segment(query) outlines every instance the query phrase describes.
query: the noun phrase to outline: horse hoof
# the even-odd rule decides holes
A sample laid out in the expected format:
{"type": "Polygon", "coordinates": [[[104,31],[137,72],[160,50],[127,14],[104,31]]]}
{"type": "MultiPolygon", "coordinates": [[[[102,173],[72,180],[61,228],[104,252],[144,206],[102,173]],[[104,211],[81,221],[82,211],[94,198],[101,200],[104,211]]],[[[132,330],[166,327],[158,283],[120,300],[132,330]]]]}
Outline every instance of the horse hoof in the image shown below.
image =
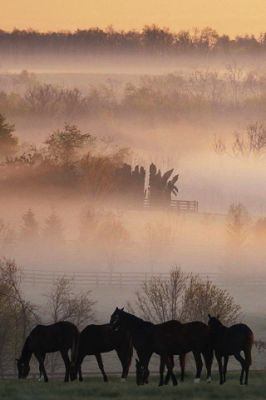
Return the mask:
{"type": "Polygon", "coordinates": [[[125,383],[126,381],[126,379],[125,378],[121,378],[120,381],[121,383],[125,383]]]}
{"type": "Polygon", "coordinates": [[[195,378],[194,381],[195,384],[199,384],[200,382],[200,378],[195,378]]]}
{"type": "Polygon", "coordinates": [[[211,383],[212,380],[211,377],[208,377],[206,381],[208,384],[211,383]]]}

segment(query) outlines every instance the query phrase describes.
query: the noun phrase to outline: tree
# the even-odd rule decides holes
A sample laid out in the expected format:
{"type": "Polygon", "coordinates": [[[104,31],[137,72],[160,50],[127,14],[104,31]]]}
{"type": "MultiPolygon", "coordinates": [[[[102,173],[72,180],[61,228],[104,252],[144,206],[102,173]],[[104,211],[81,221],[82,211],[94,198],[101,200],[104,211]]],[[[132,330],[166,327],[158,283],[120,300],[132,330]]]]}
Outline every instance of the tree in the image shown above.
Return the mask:
{"type": "Polygon", "coordinates": [[[5,118],[1,113],[0,115],[0,158],[2,158],[7,157],[12,155],[16,152],[18,144],[18,140],[16,136],[12,135],[15,129],[14,125],[7,123],[5,118]]]}
{"type": "Polygon", "coordinates": [[[52,212],[47,218],[45,222],[45,226],[43,232],[44,238],[50,242],[62,242],[64,238],[63,231],[63,227],[61,218],[53,211],[52,212]]]}
{"type": "Polygon", "coordinates": [[[233,248],[238,247],[242,245],[246,239],[247,235],[247,229],[250,221],[250,217],[248,212],[244,205],[238,203],[236,204],[231,204],[228,211],[227,218],[227,224],[226,224],[229,243],[233,248]]]}
{"type": "MultiPolygon", "coordinates": [[[[74,323],[79,329],[95,320],[93,308],[96,302],[91,299],[91,291],[80,292],[77,295],[74,291],[74,283],[73,279],[70,279],[63,276],[55,280],[55,281],[47,297],[46,311],[48,312],[48,317],[49,323],[55,323],[61,321],[68,320],[74,323]]],[[[50,366],[51,374],[53,375],[58,364],[58,353],[54,353],[49,357],[50,361],[50,366]]]]}
{"type": "Polygon", "coordinates": [[[16,371],[15,359],[20,351],[29,332],[33,325],[38,319],[35,306],[24,298],[21,288],[21,284],[23,276],[21,271],[13,260],[1,259],[0,262],[0,343],[0,372],[3,376],[6,371],[12,368],[16,371]]]}
{"type": "Polygon", "coordinates": [[[224,289],[219,288],[208,279],[204,280],[197,275],[189,277],[182,301],[182,319],[187,320],[185,321],[199,320],[207,323],[208,319],[208,313],[215,316],[219,315],[219,318],[226,324],[231,324],[237,321],[240,316],[240,306],[236,304],[232,296],[224,289]]]}
{"type": "Polygon", "coordinates": [[[71,320],[78,328],[82,328],[90,322],[94,320],[94,313],[93,308],[96,302],[91,299],[91,291],[80,292],[77,295],[74,290],[74,283],[73,279],[70,279],[63,276],[55,280],[50,292],[47,296],[48,300],[47,304],[48,316],[49,322],[53,323],[65,320],[71,320]]]}
{"type": "Polygon", "coordinates": [[[156,323],[160,323],[173,319],[179,320],[182,322],[188,322],[192,320],[199,320],[206,323],[208,318],[208,312],[215,315],[220,314],[221,320],[225,323],[231,323],[236,321],[240,315],[240,306],[236,304],[232,296],[225,290],[219,288],[209,280],[203,280],[198,276],[192,274],[188,275],[184,273],[178,268],[175,268],[170,271],[170,275],[168,279],[164,279],[160,277],[153,277],[149,280],[144,282],[140,290],[136,292],[136,299],[134,304],[128,303],[128,308],[133,312],[145,319],[156,323]]]}
{"type": "Polygon", "coordinates": [[[79,130],[77,126],[65,124],[64,129],[62,130],[58,130],[51,134],[45,142],[47,146],[48,156],[52,161],[60,165],[68,166],[76,160],[77,151],[83,148],[87,144],[93,144],[94,138],[88,133],[84,134],[79,130]]]}
{"type": "Polygon", "coordinates": [[[22,238],[28,240],[33,240],[37,238],[38,236],[38,232],[39,228],[38,223],[32,210],[30,208],[22,217],[23,223],[21,231],[22,237],[22,238]]]}
{"type": "Polygon", "coordinates": [[[143,283],[141,289],[136,292],[136,300],[134,306],[129,303],[128,304],[129,309],[134,312],[134,308],[140,316],[147,320],[158,323],[173,319],[180,319],[182,310],[182,298],[184,293],[185,285],[187,277],[180,269],[176,268],[171,270],[169,279],[165,280],[160,277],[153,277],[149,280],[143,283]]]}

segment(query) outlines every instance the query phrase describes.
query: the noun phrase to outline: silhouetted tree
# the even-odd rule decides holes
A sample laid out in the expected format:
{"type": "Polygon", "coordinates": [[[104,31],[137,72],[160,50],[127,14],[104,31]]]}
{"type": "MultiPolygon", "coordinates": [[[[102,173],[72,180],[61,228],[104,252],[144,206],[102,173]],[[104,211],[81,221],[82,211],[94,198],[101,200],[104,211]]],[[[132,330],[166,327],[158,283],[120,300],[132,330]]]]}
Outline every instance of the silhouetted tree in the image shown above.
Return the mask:
{"type": "Polygon", "coordinates": [[[13,134],[15,127],[7,122],[5,118],[1,113],[0,115],[0,158],[7,157],[12,155],[16,152],[18,145],[18,139],[13,134]]]}
{"type": "Polygon", "coordinates": [[[35,239],[38,237],[39,233],[39,226],[34,214],[32,210],[30,209],[22,216],[23,224],[21,230],[21,234],[23,239],[30,240],[35,239]]]}

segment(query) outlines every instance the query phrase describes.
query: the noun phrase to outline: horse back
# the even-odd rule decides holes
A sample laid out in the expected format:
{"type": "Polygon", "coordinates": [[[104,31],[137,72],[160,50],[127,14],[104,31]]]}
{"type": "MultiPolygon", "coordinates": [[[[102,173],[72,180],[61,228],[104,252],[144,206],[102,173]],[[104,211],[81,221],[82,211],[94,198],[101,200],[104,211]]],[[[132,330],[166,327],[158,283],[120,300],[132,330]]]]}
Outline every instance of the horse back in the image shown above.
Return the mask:
{"type": "Polygon", "coordinates": [[[29,336],[29,340],[32,352],[53,352],[63,350],[67,350],[71,348],[73,344],[73,340],[76,339],[79,334],[77,327],[73,323],[66,321],[62,321],[49,325],[37,325],[31,332],[29,336]]]}
{"type": "Polygon", "coordinates": [[[236,324],[225,329],[222,337],[220,337],[218,344],[218,348],[223,354],[232,355],[238,352],[243,351],[250,351],[253,345],[254,337],[252,330],[245,324],[236,324]]]}
{"type": "Polygon", "coordinates": [[[168,349],[169,352],[173,354],[179,354],[186,353],[190,351],[202,351],[206,349],[208,345],[209,341],[209,330],[206,324],[198,321],[187,323],[182,323],[178,321],[173,320],[162,324],[156,325],[155,344],[156,347],[159,348],[163,346],[168,349]]]}
{"type": "Polygon", "coordinates": [[[110,324],[98,325],[92,324],[85,327],[80,334],[79,347],[79,352],[87,355],[99,353],[108,352],[116,349],[123,344],[125,345],[130,342],[130,336],[128,332],[123,330],[114,331],[110,324]]]}

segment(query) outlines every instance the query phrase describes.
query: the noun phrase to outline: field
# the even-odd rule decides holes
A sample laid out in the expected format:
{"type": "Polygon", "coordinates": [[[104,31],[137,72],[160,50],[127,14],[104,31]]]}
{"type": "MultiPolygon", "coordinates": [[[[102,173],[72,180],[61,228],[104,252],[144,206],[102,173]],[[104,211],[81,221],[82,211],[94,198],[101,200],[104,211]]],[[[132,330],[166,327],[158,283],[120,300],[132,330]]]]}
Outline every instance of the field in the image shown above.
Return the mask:
{"type": "Polygon", "coordinates": [[[109,399],[114,398],[130,400],[137,399],[141,400],[151,398],[160,398],[164,395],[164,399],[191,399],[195,400],[202,399],[257,399],[265,399],[266,387],[266,379],[265,372],[255,372],[251,371],[250,382],[249,386],[240,386],[238,382],[238,373],[229,372],[229,378],[226,384],[222,386],[218,385],[216,373],[214,376],[214,380],[211,384],[207,384],[203,381],[197,385],[192,383],[191,378],[187,378],[186,382],[176,387],[171,386],[161,387],[157,386],[157,377],[152,377],[150,384],[145,386],[137,386],[132,376],[127,383],[121,383],[119,379],[115,377],[111,378],[109,383],[104,384],[100,378],[92,378],[88,381],[81,383],[78,382],[66,384],[58,381],[51,381],[47,384],[42,382],[5,380],[0,382],[0,398],[11,400],[43,400],[63,400],[68,399],[75,400],[89,398],[109,399]]]}

